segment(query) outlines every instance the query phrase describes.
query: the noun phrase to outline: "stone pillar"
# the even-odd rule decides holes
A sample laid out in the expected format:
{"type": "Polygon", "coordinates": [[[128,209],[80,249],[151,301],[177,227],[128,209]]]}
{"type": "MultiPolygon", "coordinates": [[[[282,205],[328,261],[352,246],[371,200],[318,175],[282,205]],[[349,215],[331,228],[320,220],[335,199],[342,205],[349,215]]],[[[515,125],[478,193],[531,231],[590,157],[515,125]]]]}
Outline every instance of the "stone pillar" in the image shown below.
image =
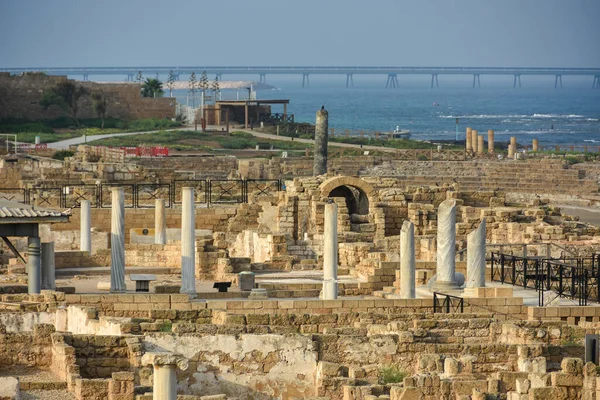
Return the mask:
{"type": "Polygon", "coordinates": [[[315,138],[313,172],[313,176],[323,175],[327,173],[328,133],[328,112],[323,108],[317,112],[316,115],[315,138]]]}
{"type": "Polygon", "coordinates": [[[472,128],[471,135],[471,139],[472,149],[473,153],[477,153],[478,149],[478,143],[477,139],[478,135],[478,131],[473,129],[472,128]]]}
{"type": "Polygon", "coordinates": [[[469,153],[472,149],[471,137],[471,133],[472,129],[469,127],[467,127],[466,130],[466,146],[465,150],[469,153]]]}
{"type": "Polygon", "coordinates": [[[401,231],[400,238],[400,254],[401,258],[400,265],[400,297],[403,299],[415,299],[415,281],[416,263],[415,254],[414,231],[414,224],[408,221],[404,221],[401,231]]]}
{"type": "Polygon", "coordinates": [[[152,365],[154,370],[153,373],[153,400],[177,400],[177,383],[176,370],[178,367],[183,370],[188,369],[188,361],[180,355],[171,353],[147,352],[142,356],[142,365],[152,365]]]}
{"type": "Polygon", "coordinates": [[[110,292],[123,292],[126,290],[125,279],[125,229],[124,202],[124,192],[122,187],[115,187],[111,189],[112,193],[111,217],[111,268],[110,275],[111,281],[110,292]]]}
{"type": "Polygon", "coordinates": [[[166,244],[166,218],[165,199],[156,199],[155,202],[155,244],[166,244]]]}
{"type": "Polygon", "coordinates": [[[474,288],[485,287],[486,247],[486,220],[484,219],[481,223],[478,228],[467,235],[467,271],[466,288],[474,288]]]}
{"type": "Polygon", "coordinates": [[[323,299],[328,300],[337,299],[337,280],[338,258],[337,222],[338,207],[336,203],[332,202],[325,205],[324,216],[324,223],[323,266],[324,275],[323,288],[323,299]]]}
{"type": "Polygon", "coordinates": [[[180,292],[192,295],[196,295],[195,276],[195,216],[194,193],[194,188],[185,186],[182,190],[182,217],[181,240],[181,278],[182,280],[180,292]]]}
{"type": "Polygon", "coordinates": [[[494,143],[494,134],[495,136],[494,130],[488,130],[488,153],[492,154],[495,152],[494,143]]]}
{"type": "Polygon", "coordinates": [[[55,283],[55,261],[54,242],[47,243],[41,243],[41,289],[48,290],[53,290],[56,288],[55,283]]]}
{"type": "Polygon", "coordinates": [[[538,139],[533,139],[532,142],[532,151],[537,152],[539,149],[539,143],[538,139]]]}
{"type": "Polygon", "coordinates": [[[478,138],[477,153],[479,155],[483,155],[484,153],[484,136],[482,135],[478,135],[477,140],[478,138]]]}
{"type": "Polygon", "coordinates": [[[27,262],[28,284],[28,294],[39,294],[41,289],[41,260],[40,237],[36,236],[28,237],[28,249],[27,253],[28,257],[27,262]]]}
{"type": "Polygon", "coordinates": [[[89,200],[82,200],[80,204],[80,250],[88,252],[91,256],[91,206],[89,200]]]}
{"type": "Polygon", "coordinates": [[[508,147],[508,157],[513,159],[516,151],[516,137],[510,137],[510,143],[508,147]]]}
{"type": "Polygon", "coordinates": [[[455,278],[455,264],[456,250],[455,246],[456,228],[456,200],[450,199],[441,203],[438,209],[437,226],[437,263],[436,282],[434,287],[437,289],[457,289],[458,285],[455,278]]]}

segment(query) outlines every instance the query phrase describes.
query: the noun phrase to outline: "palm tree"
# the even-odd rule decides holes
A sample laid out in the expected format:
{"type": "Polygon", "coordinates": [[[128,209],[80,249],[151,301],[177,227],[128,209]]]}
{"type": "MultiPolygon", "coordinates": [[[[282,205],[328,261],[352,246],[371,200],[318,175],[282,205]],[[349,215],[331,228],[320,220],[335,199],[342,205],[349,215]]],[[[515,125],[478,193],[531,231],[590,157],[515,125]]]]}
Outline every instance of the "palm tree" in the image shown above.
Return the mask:
{"type": "Polygon", "coordinates": [[[161,81],[155,78],[146,78],[143,84],[141,89],[141,93],[143,97],[163,97],[164,93],[162,86],[163,85],[161,81]]]}

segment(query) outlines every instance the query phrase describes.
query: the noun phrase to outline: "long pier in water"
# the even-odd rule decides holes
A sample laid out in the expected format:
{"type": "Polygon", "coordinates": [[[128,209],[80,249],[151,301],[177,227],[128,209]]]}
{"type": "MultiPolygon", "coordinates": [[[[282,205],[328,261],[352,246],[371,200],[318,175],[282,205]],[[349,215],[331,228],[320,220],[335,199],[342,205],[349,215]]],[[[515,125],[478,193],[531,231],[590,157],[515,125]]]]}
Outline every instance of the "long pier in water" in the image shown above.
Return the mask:
{"type": "Polygon", "coordinates": [[[438,75],[473,75],[473,87],[481,87],[480,75],[502,75],[513,76],[513,87],[521,87],[521,76],[555,76],[555,87],[562,87],[562,76],[593,76],[592,88],[600,89],[600,68],[570,68],[548,67],[444,67],[422,66],[272,66],[156,66],[121,67],[36,67],[14,68],[0,68],[0,72],[7,72],[11,74],[20,74],[24,72],[43,72],[50,75],[82,76],[83,80],[89,80],[90,75],[118,75],[125,76],[128,81],[133,81],[140,72],[145,76],[167,75],[172,72],[177,81],[181,75],[187,75],[193,72],[198,74],[204,71],[208,74],[218,76],[220,80],[223,75],[258,75],[260,83],[266,83],[267,74],[286,75],[302,75],[302,87],[308,87],[310,83],[310,75],[346,75],[346,87],[353,87],[353,75],[380,75],[387,76],[386,87],[391,88],[399,87],[397,75],[431,75],[431,88],[439,86],[438,75]]]}

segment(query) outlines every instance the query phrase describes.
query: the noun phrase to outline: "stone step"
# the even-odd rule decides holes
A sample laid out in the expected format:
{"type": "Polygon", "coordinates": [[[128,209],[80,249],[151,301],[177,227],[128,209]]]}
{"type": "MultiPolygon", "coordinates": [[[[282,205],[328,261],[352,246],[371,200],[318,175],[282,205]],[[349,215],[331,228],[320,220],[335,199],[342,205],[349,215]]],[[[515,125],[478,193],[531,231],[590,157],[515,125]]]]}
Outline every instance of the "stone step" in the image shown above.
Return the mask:
{"type": "MultiPolygon", "coordinates": [[[[110,267],[89,267],[85,268],[67,268],[56,270],[56,277],[71,277],[77,275],[91,276],[104,275],[110,275],[110,267]]],[[[125,267],[125,274],[151,274],[162,275],[177,274],[181,273],[181,269],[177,268],[151,267],[125,267]]]]}

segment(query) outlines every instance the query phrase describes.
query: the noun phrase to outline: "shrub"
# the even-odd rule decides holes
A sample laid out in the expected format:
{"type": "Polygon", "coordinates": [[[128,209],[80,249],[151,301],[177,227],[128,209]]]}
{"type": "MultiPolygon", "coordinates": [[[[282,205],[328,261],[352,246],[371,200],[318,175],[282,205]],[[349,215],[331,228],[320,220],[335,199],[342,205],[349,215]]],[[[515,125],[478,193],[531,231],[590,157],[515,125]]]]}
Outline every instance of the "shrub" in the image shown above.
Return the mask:
{"type": "Polygon", "coordinates": [[[406,374],[404,371],[400,370],[398,366],[394,365],[385,366],[380,368],[379,380],[380,384],[401,383],[406,376],[406,374]]]}
{"type": "Polygon", "coordinates": [[[59,160],[63,160],[68,157],[72,157],[74,154],[74,152],[67,150],[62,150],[57,152],[51,157],[54,159],[59,160]]]}

